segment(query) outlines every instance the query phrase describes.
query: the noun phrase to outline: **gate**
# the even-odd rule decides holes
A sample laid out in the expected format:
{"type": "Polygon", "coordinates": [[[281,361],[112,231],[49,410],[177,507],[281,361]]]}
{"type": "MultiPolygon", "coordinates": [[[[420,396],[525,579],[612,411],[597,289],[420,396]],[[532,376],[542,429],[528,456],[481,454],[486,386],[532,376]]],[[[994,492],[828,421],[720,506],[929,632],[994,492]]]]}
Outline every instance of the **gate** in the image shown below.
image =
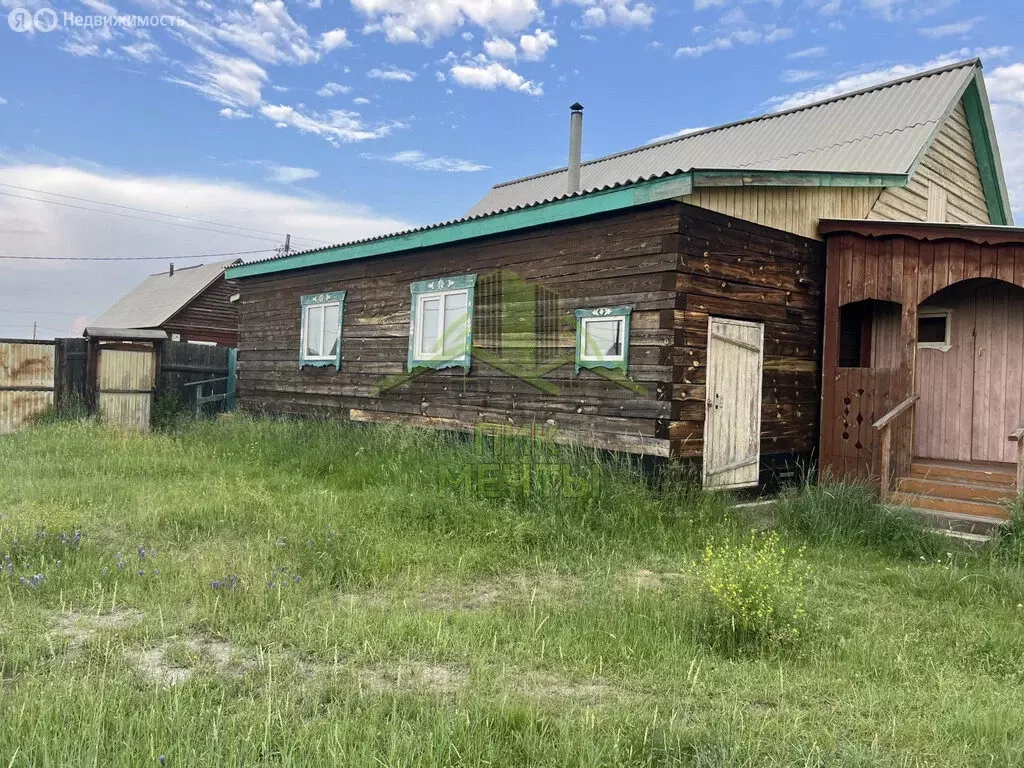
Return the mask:
{"type": "Polygon", "coordinates": [[[97,409],[101,420],[133,429],[149,430],[156,375],[156,356],[153,347],[131,348],[112,345],[102,345],[98,352],[97,409]]]}
{"type": "Polygon", "coordinates": [[[10,434],[31,425],[32,419],[54,404],[55,342],[0,340],[0,434],[10,434]]]}

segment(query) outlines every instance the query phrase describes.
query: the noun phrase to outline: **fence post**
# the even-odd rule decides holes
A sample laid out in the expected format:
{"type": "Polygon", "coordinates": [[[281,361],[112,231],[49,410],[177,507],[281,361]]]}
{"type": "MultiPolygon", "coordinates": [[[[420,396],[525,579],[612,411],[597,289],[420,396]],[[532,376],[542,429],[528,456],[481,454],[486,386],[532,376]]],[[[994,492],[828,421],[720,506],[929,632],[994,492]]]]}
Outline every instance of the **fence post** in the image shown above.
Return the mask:
{"type": "Polygon", "coordinates": [[[226,396],[226,411],[230,412],[235,409],[236,397],[237,357],[238,351],[236,347],[229,350],[226,396]]]}

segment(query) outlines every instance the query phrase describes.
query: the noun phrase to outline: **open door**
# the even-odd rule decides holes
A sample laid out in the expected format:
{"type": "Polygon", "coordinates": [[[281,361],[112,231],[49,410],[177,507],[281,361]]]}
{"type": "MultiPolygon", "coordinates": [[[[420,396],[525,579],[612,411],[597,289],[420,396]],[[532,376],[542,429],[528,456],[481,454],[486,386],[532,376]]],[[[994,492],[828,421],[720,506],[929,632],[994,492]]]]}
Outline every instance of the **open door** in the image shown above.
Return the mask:
{"type": "Polygon", "coordinates": [[[730,489],[757,485],[759,475],[762,374],[764,334],[764,324],[711,317],[709,321],[703,473],[704,487],[711,489],[730,489]]]}

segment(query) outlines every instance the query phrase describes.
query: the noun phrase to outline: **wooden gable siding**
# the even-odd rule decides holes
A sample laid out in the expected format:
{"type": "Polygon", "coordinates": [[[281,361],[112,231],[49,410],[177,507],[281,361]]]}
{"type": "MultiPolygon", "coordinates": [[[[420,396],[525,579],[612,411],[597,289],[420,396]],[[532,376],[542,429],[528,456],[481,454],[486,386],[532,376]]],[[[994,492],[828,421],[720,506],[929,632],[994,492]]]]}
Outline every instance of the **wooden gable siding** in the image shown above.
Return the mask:
{"type": "Polygon", "coordinates": [[[676,416],[671,395],[673,367],[675,291],[680,204],[672,201],[641,208],[413,252],[241,279],[241,336],[239,344],[238,399],[242,408],[290,414],[332,414],[363,421],[390,422],[467,431],[481,424],[557,430],[554,437],[596,447],[667,457],[669,422],[676,416]],[[429,371],[382,392],[381,385],[406,374],[412,282],[445,276],[478,275],[474,326],[485,323],[486,294],[480,283],[499,270],[509,270],[520,279],[560,296],[561,329],[554,334],[555,357],[567,362],[542,378],[557,388],[557,393],[542,392],[508,371],[489,364],[476,352],[468,377],[459,369],[429,371]],[[622,305],[633,307],[628,374],[644,391],[639,395],[586,369],[575,375],[575,309],[622,305]],[[341,368],[299,368],[300,299],[302,295],[345,290],[341,368]]]}
{"type": "Polygon", "coordinates": [[[786,187],[750,186],[734,188],[701,188],[681,200],[690,204],[776,229],[819,240],[818,221],[825,218],[848,219],[866,219],[879,197],[879,188],[853,187],[786,187]]]}
{"type": "Polygon", "coordinates": [[[991,223],[974,148],[962,103],[959,103],[948,119],[906,187],[884,189],[868,216],[859,218],[882,220],[941,221],[960,223],[991,223]],[[933,199],[945,197],[945,205],[939,204],[940,209],[945,208],[944,215],[937,218],[929,216],[929,197],[933,199]]]}
{"type": "Polygon", "coordinates": [[[238,291],[238,284],[221,277],[159,328],[170,334],[175,333],[181,335],[181,341],[192,341],[213,342],[221,346],[236,347],[238,340],[239,312],[237,304],[229,301],[230,297],[238,291]]]}
{"type": "Polygon", "coordinates": [[[812,454],[817,443],[824,272],[824,243],[686,205],[682,212],[680,232],[675,248],[679,254],[676,288],[679,293],[676,326],[680,343],[674,354],[673,397],[680,417],[670,427],[673,455],[693,457],[702,456],[706,405],[706,375],[708,324],[710,316],[765,323],[761,437],[762,469],[773,455],[812,454]]]}

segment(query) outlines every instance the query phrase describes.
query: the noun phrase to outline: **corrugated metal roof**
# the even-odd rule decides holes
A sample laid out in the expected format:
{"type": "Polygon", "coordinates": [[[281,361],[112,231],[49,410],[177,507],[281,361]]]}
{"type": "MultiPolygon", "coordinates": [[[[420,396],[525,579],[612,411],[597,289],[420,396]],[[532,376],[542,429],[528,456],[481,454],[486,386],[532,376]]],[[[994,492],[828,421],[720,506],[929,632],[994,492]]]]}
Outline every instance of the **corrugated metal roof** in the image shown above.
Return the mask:
{"type": "Polygon", "coordinates": [[[159,327],[220,277],[229,266],[240,263],[241,258],[204,265],[175,269],[173,275],[166,272],[150,276],[134,289],[120,299],[93,322],[91,326],[103,329],[143,329],[159,327]]]}
{"type": "MultiPolygon", "coordinates": [[[[962,93],[980,65],[977,58],[802,107],[694,133],[587,162],[581,168],[581,194],[696,169],[751,171],[888,174],[907,174],[953,101],[962,93]]],[[[497,185],[468,214],[471,218],[567,197],[567,168],[497,185]]]]}

